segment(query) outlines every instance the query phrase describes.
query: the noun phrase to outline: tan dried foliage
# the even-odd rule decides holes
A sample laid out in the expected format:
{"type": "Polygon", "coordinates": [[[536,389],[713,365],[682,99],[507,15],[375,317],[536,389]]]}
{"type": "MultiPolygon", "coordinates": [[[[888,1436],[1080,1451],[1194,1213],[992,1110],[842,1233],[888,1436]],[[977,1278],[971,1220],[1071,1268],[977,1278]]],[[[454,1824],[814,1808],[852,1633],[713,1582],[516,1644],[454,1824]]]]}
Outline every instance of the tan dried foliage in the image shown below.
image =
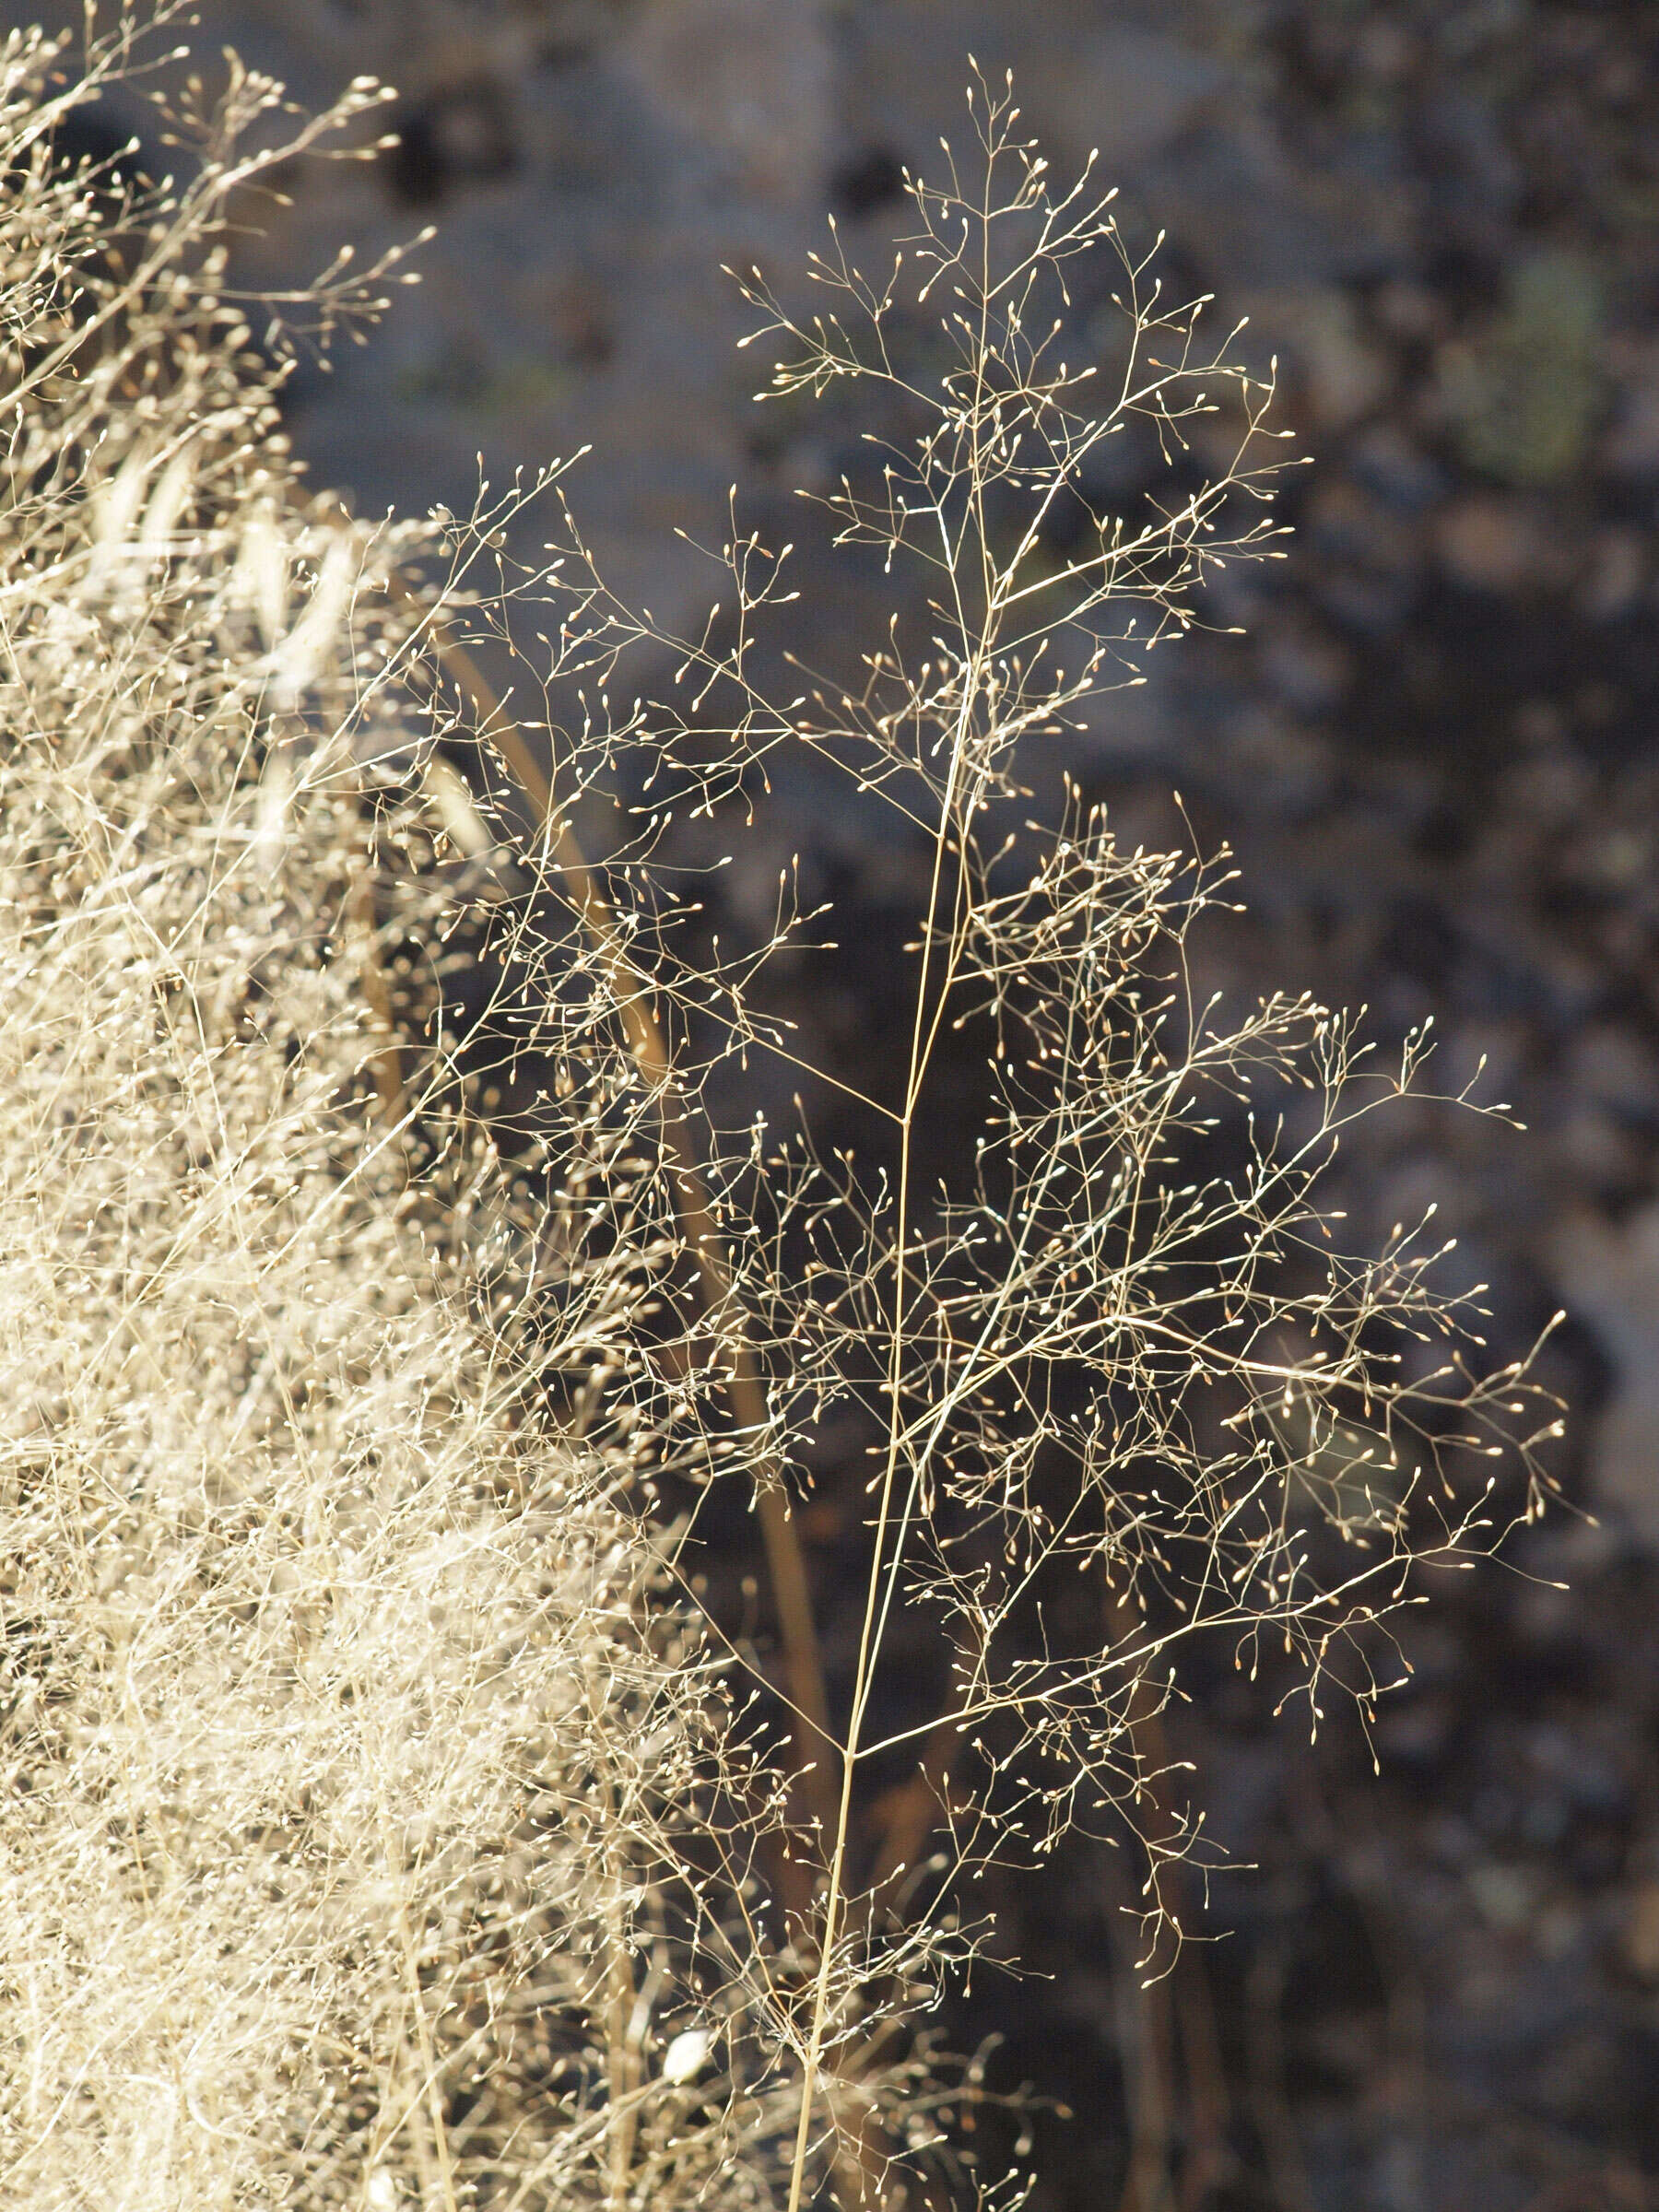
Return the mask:
{"type": "MultiPolygon", "coordinates": [[[[1145,1830],[1148,1958],[1167,1929],[1160,1876],[1200,1835],[1153,1769],[1148,1726],[1196,1637],[1277,1650],[1276,1679],[1374,1693],[1385,1615],[1417,1596],[1419,1565],[1469,1559],[1539,1502],[1544,1409],[1521,1369],[1479,1371],[1476,1310],[1441,1294],[1422,1229],[1347,1258],[1319,1184],[1346,1126],[1418,1083],[1424,1041],[1382,1067],[1343,1018],[1299,996],[1229,1012],[1193,991],[1192,933],[1232,895],[1227,864],[1119,847],[1105,814],[1064,792],[1047,821],[1018,784],[1021,740],[1067,728],[1193,620],[1210,568],[1273,553],[1268,397],[1159,287],[1088,177],[1056,194],[1004,89],[974,83],[972,162],[912,186],[914,238],[877,284],[829,250],[817,320],[752,287],[783,397],[856,385],[885,443],[828,501],[837,535],[924,578],[858,680],[763,697],[755,648],[789,571],[734,521],[718,615],[683,638],[614,598],[563,500],[560,463],[453,518],[369,530],[302,487],[279,427],[287,362],[373,320],[401,269],[338,265],[289,301],[236,298],[225,241],[288,160],[372,152],[373,86],[312,119],[235,61],[215,92],[158,77],[183,182],[56,159],[59,120],[103,82],[146,87],[139,22],[124,10],[77,52],[18,32],[0,49],[0,336],[8,404],[0,553],[0,2159],[7,2201],[40,2206],[746,2205],[1001,2199],[934,2115],[985,2086],[934,2054],[926,2022],[943,1977],[980,1947],[971,1877],[1091,1822],[1145,1830]],[[812,747],[927,853],[907,1060],[877,1100],[896,1168],[880,1179],[759,1122],[723,1138],[697,1107],[735,1056],[797,1053],[766,994],[767,959],[822,933],[784,882],[768,941],[694,956],[697,891],[673,871],[677,815],[734,825],[784,747],[812,747]],[[789,1495],[806,1436],[836,1409],[870,1437],[866,1604],[841,1701],[789,1720],[764,1653],[693,1602],[700,1501],[724,1484],[789,1495]],[[1102,521],[1061,557],[1044,523],[1135,423],[1188,464],[1165,504],[1102,521]],[[988,1116],[953,1188],[920,1191],[913,1159],[950,1024],[986,1036],[988,1116]],[[1112,372],[1072,349],[1065,276],[1082,253],[1117,256],[1124,335],[1112,372]],[[890,1625],[926,1611],[947,1654],[935,1713],[892,1726],[890,1625]],[[543,713],[510,724],[470,677],[465,641],[506,653],[543,713]],[[620,793],[635,828],[590,876],[570,826],[588,800],[620,793]],[[915,1777],[886,1858],[870,1841],[871,1773],[915,1777]],[[1050,1632],[1058,1574],[1099,1585],[1096,1634],[1050,1632]],[[546,559],[513,567],[503,534],[536,498],[556,518],[546,559]],[[477,737],[500,774],[468,790],[456,747],[477,737]]],[[[775,1504],[773,1561],[797,1709],[816,1664],[775,1504]]]]}

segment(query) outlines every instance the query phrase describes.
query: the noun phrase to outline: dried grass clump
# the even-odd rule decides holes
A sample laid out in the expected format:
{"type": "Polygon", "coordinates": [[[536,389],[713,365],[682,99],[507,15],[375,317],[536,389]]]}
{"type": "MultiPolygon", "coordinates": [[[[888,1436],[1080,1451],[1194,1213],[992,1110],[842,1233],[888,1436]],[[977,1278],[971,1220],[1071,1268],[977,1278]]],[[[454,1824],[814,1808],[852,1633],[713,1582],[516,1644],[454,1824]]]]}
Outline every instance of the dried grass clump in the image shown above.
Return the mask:
{"type": "Polygon", "coordinates": [[[876,284],[832,252],[814,265],[831,311],[808,323],[751,291],[782,348],[774,394],[859,385],[877,410],[872,465],[828,500],[838,536],[923,578],[860,669],[776,705],[756,688],[754,637],[787,589],[783,561],[738,528],[718,551],[725,611],[682,638],[614,597],[547,470],[458,522],[368,531],[302,488],[277,426],[286,360],[379,312],[393,263],[254,312],[226,290],[225,228],[285,159],[363,148],[375,87],[310,120],[233,60],[218,100],[189,82],[163,114],[185,182],[65,171],[52,146],[66,109],[138,65],[129,12],[76,58],[28,32],[0,49],[0,345],[10,400],[0,540],[0,2173],[31,2206],[735,2206],[1006,2201],[950,2119],[987,2098],[982,2067],[941,2060],[927,2019],[947,1977],[984,1947],[972,1878],[1095,1823],[1138,1838],[1149,1963],[1175,1926],[1163,1877],[1201,1834],[1156,1726],[1193,1640],[1219,1634],[1286,1695],[1387,1687],[1386,1616],[1541,1502],[1540,1411],[1524,1365],[1480,1371],[1477,1308],[1442,1293],[1425,1225],[1350,1258],[1320,1180],[1352,1118],[1418,1086],[1424,1041],[1376,1069],[1347,1020],[1299,996],[1230,1014],[1194,989],[1194,935],[1231,899],[1227,865],[1124,848],[1067,786],[1046,818],[1018,782],[1032,735],[1062,734],[1195,615],[1211,568],[1271,552],[1265,391],[1160,294],[1088,179],[1056,194],[1005,92],[975,80],[973,171],[911,183],[916,236],[876,284]],[[676,820],[720,841],[788,746],[844,771],[855,805],[893,806],[924,864],[908,1053],[870,1114],[890,1155],[879,1174],[761,1121],[722,1134],[703,1112],[714,1070],[767,1053],[828,1085],[767,994],[768,958],[815,935],[786,878],[760,944],[704,943],[676,820]],[[865,1596],[837,1699],[818,1664],[809,1571],[789,1508],[813,1427],[832,1413],[869,1455],[865,1596]],[[691,1605],[701,1500],[734,1483],[758,1506],[778,1652],[691,1605]],[[917,1136],[938,1098],[942,1039],[964,1026],[986,1049],[984,1125],[942,1189],[922,1188],[917,1136]],[[1120,263],[1121,360],[1068,359],[1066,268],[1086,253],[1120,263]],[[1130,512],[1088,507],[1101,448],[1133,431],[1183,473],[1130,512]],[[511,721],[468,647],[517,652],[540,621],[540,724],[511,721]],[[527,573],[502,548],[512,515],[550,491],[555,539],[527,573]],[[591,869],[571,825],[589,795],[632,835],[591,869]],[[1488,1460],[1513,1448],[1528,1481],[1498,1490],[1488,1460]]]}
{"type": "MultiPolygon", "coordinates": [[[[401,643],[376,582],[416,538],[371,539],[301,493],[276,423],[283,330],[256,354],[242,308],[222,298],[218,237],[230,202],[283,159],[347,135],[379,98],[367,87],[279,137],[277,90],[240,70],[195,140],[201,162],[176,189],[64,169],[51,149],[69,99],[133,64],[121,30],[66,90],[52,43],[14,34],[0,59],[0,378],[9,397],[0,546],[0,2197],[18,2206],[182,2206],[603,2200],[618,2160],[694,2190],[714,2170],[741,2198],[745,2125],[694,2085],[724,2065],[658,2064],[686,1992],[635,2005],[634,1952],[665,1945],[665,1889],[689,1830],[708,1858],[712,1772],[742,1781],[720,1682],[662,1599],[663,1559],[621,1480],[651,1446],[574,1420],[548,1375],[629,1367],[627,1327],[647,1263],[614,1229],[591,1267],[567,1237],[553,1303],[500,1296],[515,1192],[439,1043],[388,1082],[383,965],[389,944],[439,946],[456,903],[446,887],[387,908],[379,849],[418,832],[357,761],[396,732],[379,673],[401,643]]],[[[544,1119],[544,1171],[579,1213],[588,1160],[620,1180],[629,1125],[583,1082],[544,1119]]],[[[379,271],[311,300],[335,324],[377,312],[379,271]]],[[[565,1030],[602,1033],[609,1008],[593,995],[565,1030]]]]}

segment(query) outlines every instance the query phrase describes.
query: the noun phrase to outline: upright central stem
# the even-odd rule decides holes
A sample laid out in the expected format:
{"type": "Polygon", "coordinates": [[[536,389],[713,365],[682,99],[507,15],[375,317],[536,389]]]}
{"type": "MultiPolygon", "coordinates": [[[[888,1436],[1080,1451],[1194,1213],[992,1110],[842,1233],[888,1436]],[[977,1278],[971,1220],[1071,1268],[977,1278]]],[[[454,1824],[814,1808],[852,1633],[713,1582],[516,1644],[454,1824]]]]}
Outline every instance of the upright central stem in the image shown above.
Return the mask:
{"type": "MultiPolygon", "coordinates": [[[[900,1387],[907,1309],[906,1271],[914,1121],[936,1028],[929,1014],[934,951],[974,687],[965,669],[963,700],[936,830],[900,1130],[894,1258],[893,1313],[888,1355],[888,1435],[854,1682],[854,1692],[843,1751],[834,1843],[830,1867],[795,2149],[787,2212],[800,2212],[814,2104],[827,2025],[835,1947],[843,1900],[853,1783],[873,1677],[901,1435],[900,1387]]],[[[959,868],[964,845],[958,840],[959,868]]]]}
{"type": "Polygon", "coordinates": [[[907,1258],[915,1115],[955,964],[962,872],[965,868],[974,794],[962,798],[975,711],[998,625],[997,593],[983,499],[982,447],[992,288],[988,257],[991,180],[988,169],[980,230],[979,328],[972,360],[971,392],[957,427],[967,451],[955,454],[947,477],[967,490],[958,539],[953,538],[943,491],[935,511],[958,633],[963,641],[960,694],[939,806],[902,1109],[893,1268],[893,1313],[888,1358],[888,1437],[872,1559],[841,1771],[834,1847],[830,1865],[797,2133],[790,2183],[788,2212],[800,2212],[844,1890],[851,1808],[864,1727],[888,1599],[902,1553],[905,1528],[900,1527],[891,1565],[887,1559],[902,1433],[900,1390],[907,1308],[907,1258]],[[933,1009],[929,1003],[947,858],[954,848],[958,872],[952,900],[951,950],[933,1009]],[[964,546],[977,555],[983,602],[977,623],[963,603],[961,578],[964,546]]]}

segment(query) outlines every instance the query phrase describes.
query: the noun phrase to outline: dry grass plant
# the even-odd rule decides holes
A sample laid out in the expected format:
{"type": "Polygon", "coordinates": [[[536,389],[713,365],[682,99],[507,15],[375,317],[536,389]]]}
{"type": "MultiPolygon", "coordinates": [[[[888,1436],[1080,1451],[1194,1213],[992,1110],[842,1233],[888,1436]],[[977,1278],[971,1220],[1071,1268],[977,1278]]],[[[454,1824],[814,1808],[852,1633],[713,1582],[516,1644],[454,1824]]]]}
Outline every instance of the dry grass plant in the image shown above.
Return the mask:
{"type": "MultiPolygon", "coordinates": [[[[424,534],[357,530],[300,485],[278,425],[286,328],[260,333],[224,287],[223,231],[284,160],[359,142],[381,96],[363,85],[318,120],[290,115],[272,84],[235,67],[221,100],[162,116],[181,143],[179,184],[63,169],[50,150],[63,112],[142,62],[127,16],[80,61],[27,33],[0,48],[6,475],[0,534],[0,922],[11,981],[0,1023],[0,1083],[10,1137],[0,1170],[5,1809],[0,1839],[0,2196],[39,2206],[688,2202],[711,2189],[762,2203],[794,2093],[748,1994],[747,1868],[769,1810],[694,1623],[664,1601],[670,1537],[642,1521],[641,1469],[701,1458],[701,1383],[634,1373],[653,1279],[677,1235],[661,1187],[655,1110],[626,1052],[614,995],[585,953],[538,997],[534,901],[501,898],[498,1005],[479,1019],[559,1072],[539,1111],[539,1159],[504,1161],[481,1122],[452,1035],[455,928],[493,888],[487,872],[441,858],[441,818],[405,791],[430,747],[394,681],[412,628],[382,587],[424,534]],[[402,991],[419,999],[425,1028],[394,1041],[378,1014],[402,991]]],[[[293,300],[312,340],[380,312],[382,269],[293,300]]]]}
{"type": "Polygon", "coordinates": [[[19,2205],[635,2206],[1003,2200],[941,2115],[983,2082],[933,2057],[926,2021],[943,1980],[983,1947],[974,1875],[1093,1823],[1144,1831],[1147,1959],[1170,1933],[1160,1877],[1201,1835],[1147,1747],[1188,1645],[1218,1635],[1317,1708],[1327,1683],[1375,1695],[1389,1613],[1539,1505],[1549,1414],[1518,1366],[1480,1371],[1477,1306],[1441,1292],[1426,1224],[1349,1258],[1319,1182],[1347,1126],[1420,1082],[1423,1039],[1382,1067],[1343,1018],[1299,996],[1227,1013],[1191,985],[1193,933],[1232,896],[1227,862],[1118,848],[1104,813],[1066,794],[1045,827],[1018,783],[1022,740],[1065,728],[1194,618],[1209,568],[1273,552],[1265,391],[1160,292],[1088,177],[1056,194],[1004,89],[975,82],[972,168],[911,185],[916,234],[878,285],[829,252],[816,321],[752,285],[784,396],[856,384],[896,431],[828,501],[840,539],[924,575],[926,635],[877,641],[855,688],[813,679],[780,708],[752,673],[787,567],[734,524],[720,611],[683,638],[611,595],[548,467],[454,519],[368,529],[304,490],[277,419],[287,359],[378,314],[396,268],[335,268],[305,300],[253,303],[228,290],[224,237],[285,160],[368,150],[376,87],[311,120],[253,71],[163,103],[182,182],[65,171],[50,150],[58,118],[103,80],[145,81],[127,10],[76,56],[29,32],[0,48],[6,477],[0,527],[0,930],[4,930],[0,1538],[6,1803],[0,1836],[0,2165],[19,2205]],[[763,982],[769,957],[822,933],[784,881],[768,942],[698,948],[698,887],[670,867],[676,816],[733,819],[782,746],[811,747],[927,853],[907,1060],[880,1099],[894,1169],[880,1178],[759,1123],[723,1135],[699,1104],[735,1054],[797,1055],[763,982]],[[866,1595],[845,1695],[827,1705],[799,1620],[788,1677],[694,1601],[700,1500],[745,1480],[780,1529],[807,1432],[849,1407],[871,1435],[866,1595]],[[950,1024],[986,1037],[990,1113],[953,1189],[919,1189],[915,1146],[950,1024]],[[1044,523],[1135,425],[1185,465],[1170,494],[1056,557],[1044,523]],[[1124,338],[1111,373],[1076,353],[1064,280],[1082,253],[1117,256],[1124,338]],[[887,1688],[899,1613],[930,1615],[947,1654],[935,1712],[894,1725],[887,1688]],[[591,871],[572,842],[577,811],[621,794],[634,827],[591,871]],[[506,787],[467,789],[454,748],[475,739],[538,801],[531,830],[506,787]],[[516,719],[467,676],[466,639],[513,657],[516,719]],[[503,534],[533,500],[555,518],[545,560],[515,569],[503,534]],[[870,1775],[912,1771],[872,1838],[870,1775]]]}

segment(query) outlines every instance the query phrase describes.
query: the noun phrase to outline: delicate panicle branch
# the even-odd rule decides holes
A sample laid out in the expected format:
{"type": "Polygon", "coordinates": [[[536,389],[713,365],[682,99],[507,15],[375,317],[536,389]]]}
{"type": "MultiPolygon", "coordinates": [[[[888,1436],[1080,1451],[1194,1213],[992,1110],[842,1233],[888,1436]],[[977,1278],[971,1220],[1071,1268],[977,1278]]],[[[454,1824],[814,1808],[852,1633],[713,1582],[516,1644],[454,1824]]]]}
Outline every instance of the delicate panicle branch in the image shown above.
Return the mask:
{"type": "MultiPolygon", "coordinates": [[[[251,185],[358,132],[382,95],[363,84],[314,123],[238,63],[163,112],[194,159],[183,185],[56,163],[63,52],[28,33],[0,49],[0,353],[12,394],[0,503],[0,920],[11,984],[0,1021],[0,2163],[43,2206],[511,2205],[621,2212],[1006,2202],[958,2156],[947,2113],[992,2100],[982,2063],[952,2066],[927,2022],[949,1974],[986,1946],[974,1877],[1098,1828],[1141,1837],[1144,1964],[1179,1947],[1179,1864],[1214,1857],[1161,1724],[1194,1641],[1217,1637],[1278,1702],[1389,1687],[1388,1616],[1542,1507],[1552,1414],[1521,1361],[1484,1367],[1478,1291],[1452,1296],[1430,1219],[1351,1254],[1328,1173],[1356,1121],[1424,1088],[1426,1038],[1385,1065],[1347,1018],[1291,994],[1230,1008],[1205,984],[1206,942],[1235,905],[1230,860],[1121,846],[1109,812],[1070,785],[1033,800],[1033,736],[1066,733],[1196,621],[1215,566],[1275,557],[1271,389],[1201,338],[1202,301],[1171,305],[1092,174],[1057,190],[1005,88],[974,79],[971,159],[909,182],[915,228],[879,282],[829,247],[816,319],[746,288],[781,352],[774,397],[853,390],[871,424],[866,461],[823,500],[830,537],[887,564],[893,618],[852,665],[773,701],[755,672],[794,572],[732,510],[716,609],[678,635],[612,592],[550,466],[453,517],[370,530],[302,490],[279,425],[282,360],[256,351],[223,247],[251,185]],[[771,959],[820,934],[784,869],[771,923],[739,942],[695,855],[763,806],[768,762],[802,747],[897,820],[917,860],[903,1052],[878,1072],[819,1065],[767,984],[771,959]],[[712,1079],[769,1053],[865,1114],[883,1164],[871,1171],[800,1127],[719,1126],[712,1079]],[[792,1492],[828,1423],[853,1441],[825,1477],[865,1578],[820,1660],[792,1492]],[[741,1571],[705,1540],[724,1485],[758,1500],[782,1646],[782,1696],[752,1641],[741,1571]],[[943,1060],[982,1045],[978,1121],[952,1154],[943,1060]],[[508,534],[535,500],[554,517],[543,557],[518,566],[508,534]]],[[[299,307],[317,343],[378,314],[385,274],[337,264],[299,307]]],[[[139,66],[126,9],[82,60],[83,89],[139,66]]]]}
{"type": "MultiPolygon", "coordinates": [[[[500,755],[537,817],[559,882],[604,967],[606,982],[621,1015],[632,1055],[659,1112],[671,1169],[677,1218],[702,1286],[706,1309],[718,1331],[731,1407],[739,1435],[759,1453],[771,1429],[764,1392],[732,1288],[705,1181],[702,1155],[689,1115],[679,1100],[667,1047],[651,1009],[652,985],[631,964],[618,922],[535,753],[466,649],[441,618],[434,621],[394,572],[388,581],[393,595],[415,612],[439,665],[460,688],[476,720],[476,736],[500,755]]],[[[821,1831],[830,1829],[837,1806],[835,1751],[805,1558],[775,1468],[761,1462],[756,1503],[777,1608],[789,1697],[795,1719],[794,1759],[804,1806],[821,1831]]],[[[810,1897],[799,1892],[790,1901],[804,1917],[810,1897]]],[[[783,1878],[799,1884],[791,1860],[783,1878]]]]}

